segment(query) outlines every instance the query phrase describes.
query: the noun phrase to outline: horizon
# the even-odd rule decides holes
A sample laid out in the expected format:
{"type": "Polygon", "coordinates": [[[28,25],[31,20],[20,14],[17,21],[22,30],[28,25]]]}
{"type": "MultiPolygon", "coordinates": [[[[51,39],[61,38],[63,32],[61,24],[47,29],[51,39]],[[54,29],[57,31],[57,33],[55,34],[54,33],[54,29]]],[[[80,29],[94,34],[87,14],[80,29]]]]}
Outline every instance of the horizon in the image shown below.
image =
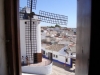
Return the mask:
{"type": "MultiPolygon", "coordinates": [[[[40,26],[43,27],[49,27],[51,26],[47,26],[43,25],[45,26],[40,26]]],[[[68,28],[76,28],[74,27],[65,27],[68,28]]],[[[53,24],[52,26],[54,26],[53,24]]],[[[62,26],[61,25],[61,27],[62,27],[62,26]]]]}

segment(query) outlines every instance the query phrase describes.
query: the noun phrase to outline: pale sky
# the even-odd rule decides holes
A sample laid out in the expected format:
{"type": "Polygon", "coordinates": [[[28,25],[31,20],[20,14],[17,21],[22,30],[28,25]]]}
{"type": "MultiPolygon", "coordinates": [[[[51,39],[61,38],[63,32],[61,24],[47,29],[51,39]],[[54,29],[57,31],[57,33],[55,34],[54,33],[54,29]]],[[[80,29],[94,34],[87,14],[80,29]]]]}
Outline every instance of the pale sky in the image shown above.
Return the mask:
{"type": "MultiPolygon", "coordinates": [[[[68,22],[67,26],[64,27],[76,28],[77,23],[76,19],[77,21],[76,16],[77,18],[77,0],[37,0],[37,5],[36,10],[32,10],[36,12],[34,13],[37,13],[38,15],[39,11],[39,10],[43,10],[44,11],[58,14],[63,15],[69,16],[68,17],[68,22]]],[[[20,7],[28,6],[27,5],[27,0],[20,0],[20,7]]],[[[53,24],[41,22],[40,25],[43,26],[50,26],[53,24]]]]}

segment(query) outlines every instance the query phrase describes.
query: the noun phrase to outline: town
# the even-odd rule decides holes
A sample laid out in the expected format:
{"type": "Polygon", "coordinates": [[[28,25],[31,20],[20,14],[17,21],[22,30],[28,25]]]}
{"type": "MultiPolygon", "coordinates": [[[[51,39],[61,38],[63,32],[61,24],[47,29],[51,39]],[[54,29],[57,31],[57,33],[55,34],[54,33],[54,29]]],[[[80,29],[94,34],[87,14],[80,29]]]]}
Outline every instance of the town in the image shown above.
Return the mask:
{"type": "Polygon", "coordinates": [[[76,28],[72,28],[62,27],[58,25],[54,25],[56,26],[45,26],[43,27],[42,25],[41,30],[41,45],[44,56],[45,57],[49,57],[49,54],[47,53],[52,53],[52,57],[53,61],[56,61],[62,64],[64,64],[68,66],[72,66],[73,65],[73,61],[75,61],[76,53],[76,28]],[[74,58],[66,58],[66,51],[68,55],[69,53],[69,56],[74,56],[72,57],[74,58]]]}

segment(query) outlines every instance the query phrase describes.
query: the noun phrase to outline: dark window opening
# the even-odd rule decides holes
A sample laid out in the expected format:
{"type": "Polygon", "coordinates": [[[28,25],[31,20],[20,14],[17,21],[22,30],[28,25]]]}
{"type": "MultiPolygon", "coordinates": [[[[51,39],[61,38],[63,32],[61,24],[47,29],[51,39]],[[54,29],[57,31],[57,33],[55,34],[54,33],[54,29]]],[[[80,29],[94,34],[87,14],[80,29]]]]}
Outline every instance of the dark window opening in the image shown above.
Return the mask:
{"type": "Polygon", "coordinates": [[[24,23],[27,24],[27,22],[24,23]]]}
{"type": "Polygon", "coordinates": [[[66,62],[68,62],[68,59],[66,57],[66,62]]]}
{"type": "Polygon", "coordinates": [[[58,55],[56,55],[56,58],[58,58],[58,55]]]}
{"type": "Polygon", "coordinates": [[[55,53],[53,56],[55,57],[55,53]]]}
{"type": "Polygon", "coordinates": [[[64,49],[64,52],[68,51],[66,50],[68,49],[64,49]]]}
{"type": "Polygon", "coordinates": [[[45,54],[45,51],[43,51],[43,54],[45,54]]]}
{"type": "Polygon", "coordinates": [[[74,32],[74,35],[76,35],[76,32],[74,32]]]}

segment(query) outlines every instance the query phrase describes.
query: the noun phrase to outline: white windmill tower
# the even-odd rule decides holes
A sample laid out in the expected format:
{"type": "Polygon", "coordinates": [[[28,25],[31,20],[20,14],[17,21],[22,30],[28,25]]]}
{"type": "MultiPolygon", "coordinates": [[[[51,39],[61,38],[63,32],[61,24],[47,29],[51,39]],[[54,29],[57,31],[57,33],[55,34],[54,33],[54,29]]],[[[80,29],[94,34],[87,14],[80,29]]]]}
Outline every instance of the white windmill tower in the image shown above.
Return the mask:
{"type": "Polygon", "coordinates": [[[41,47],[41,35],[40,24],[39,26],[40,21],[48,23],[63,25],[67,25],[68,20],[68,16],[60,15],[56,14],[43,11],[41,11],[40,9],[39,14],[35,14],[32,10],[32,9],[36,9],[36,6],[37,0],[27,0],[27,7],[25,7],[21,9],[20,10],[20,35],[21,41],[20,39],[21,43],[21,55],[24,56],[28,56],[31,62],[29,63],[35,63],[42,62],[42,58],[41,47]]]}

